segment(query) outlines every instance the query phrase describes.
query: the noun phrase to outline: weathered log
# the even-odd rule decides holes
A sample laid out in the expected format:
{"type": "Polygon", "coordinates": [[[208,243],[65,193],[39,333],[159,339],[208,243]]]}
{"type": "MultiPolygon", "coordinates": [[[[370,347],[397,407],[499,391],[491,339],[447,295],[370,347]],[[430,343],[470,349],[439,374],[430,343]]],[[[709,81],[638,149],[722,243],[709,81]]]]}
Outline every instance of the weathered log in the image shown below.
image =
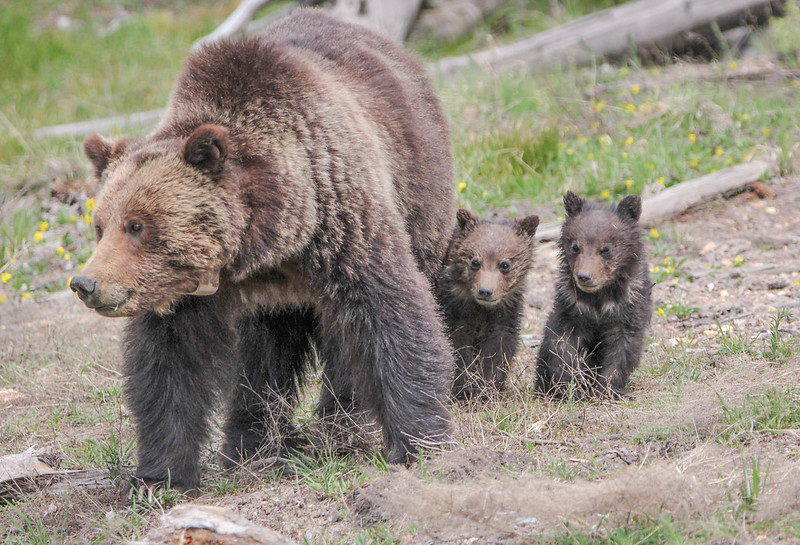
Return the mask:
{"type": "MultiPolygon", "coordinates": [[[[776,158],[762,158],[737,165],[672,186],[650,197],[643,200],[640,224],[644,227],[650,227],[659,222],[676,217],[691,208],[722,194],[742,190],[752,183],[757,181],[765,174],[777,172],[777,162],[776,158]]],[[[536,236],[538,240],[549,241],[559,239],[561,223],[548,223],[540,226],[537,230],[536,236]]]]}
{"type": "Polygon", "coordinates": [[[690,30],[705,27],[715,22],[727,21],[747,10],[771,6],[770,0],[639,0],[594,13],[564,25],[537,34],[531,37],[509,45],[481,51],[462,56],[445,58],[434,64],[435,71],[439,73],[449,73],[474,65],[499,69],[517,66],[538,65],[559,62],[585,63],[594,59],[622,54],[630,50],[632,44],[638,46],[647,46],[659,44],[690,30]]]}
{"type": "Polygon", "coordinates": [[[439,0],[430,7],[421,11],[417,20],[414,24],[410,35],[410,39],[420,39],[431,38],[444,42],[450,42],[470,32],[482,21],[493,14],[512,0],[439,0]]]}
{"type": "Polygon", "coordinates": [[[162,525],[148,534],[144,541],[128,542],[128,545],[171,545],[177,543],[190,543],[197,545],[294,545],[291,541],[271,530],[257,525],[228,510],[213,506],[189,504],[176,507],[167,512],[162,519],[162,525]]]}
{"type": "Polygon", "coordinates": [[[155,124],[163,116],[165,108],[148,111],[121,115],[98,119],[52,126],[42,128],[33,131],[32,135],[36,138],[75,137],[86,136],[96,133],[108,133],[116,129],[125,130],[151,126],[155,124]]]}
{"type": "Polygon", "coordinates": [[[191,48],[194,52],[205,44],[213,43],[221,39],[229,37],[234,35],[241,31],[253,18],[259,9],[271,2],[273,0],[243,0],[225,21],[211,33],[195,41],[191,48]]]}
{"type": "Polygon", "coordinates": [[[7,500],[13,500],[24,494],[36,492],[45,489],[52,493],[60,493],[78,489],[91,489],[110,488],[113,484],[108,470],[93,469],[77,470],[69,470],[59,469],[55,457],[31,448],[22,453],[0,457],[0,499],[7,500]]]}

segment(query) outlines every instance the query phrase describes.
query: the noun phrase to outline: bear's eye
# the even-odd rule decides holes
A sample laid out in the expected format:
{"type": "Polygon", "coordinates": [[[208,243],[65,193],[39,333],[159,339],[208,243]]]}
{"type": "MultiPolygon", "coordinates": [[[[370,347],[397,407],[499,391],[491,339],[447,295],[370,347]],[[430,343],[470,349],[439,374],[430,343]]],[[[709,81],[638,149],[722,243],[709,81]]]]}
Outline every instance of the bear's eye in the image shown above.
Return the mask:
{"type": "Polygon", "coordinates": [[[573,241],[571,245],[570,249],[572,253],[577,254],[580,252],[580,248],[577,242],[573,241]]]}
{"type": "Polygon", "coordinates": [[[511,263],[507,261],[502,261],[499,266],[501,272],[506,273],[508,273],[511,269],[511,263]]]}
{"type": "Polygon", "coordinates": [[[100,238],[101,240],[103,235],[103,231],[102,227],[96,225],[95,228],[96,238],[99,242],[100,238]]]}
{"type": "Polygon", "coordinates": [[[127,223],[126,230],[130,235],[136,235],[140,234],[143,229],[143,223],[137,220],[131,220],[127,223]]]}
{"type": "Polygon", "coordinates": [[[599,253],[603,258],[608,259],[611,257],[612,253],[612,248],[610,245],[606,245],[601,248],[601,249],[599,253]]]}
{"type": "Polygon", "coordinates": [[[479,270],[481,267],[481,263],[479,259],[477,258],[473,258],[470,263],[470,265],[471,269],[475,270],[479,270]]]}

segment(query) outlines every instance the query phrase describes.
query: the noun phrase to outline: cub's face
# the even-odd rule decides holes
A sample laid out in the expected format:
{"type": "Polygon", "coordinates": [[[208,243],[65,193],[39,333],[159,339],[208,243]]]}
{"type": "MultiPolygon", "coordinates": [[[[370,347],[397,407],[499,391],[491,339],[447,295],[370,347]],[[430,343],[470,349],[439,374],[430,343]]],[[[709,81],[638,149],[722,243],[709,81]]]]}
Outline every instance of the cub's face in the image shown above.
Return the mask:
{"type": "Polygon", "coordinates": [[[519,290],[530,268],[532,260],[533,239],[538,222],[538,216],[532,216],[510,224],[480,222],[465,210],[459,210],[460,237],[453,265],[457,268],[458,285],[463,297],[472,299],[482,306],[492,307],[506,300],[508,294],[519,290]]]}
{"type": "Polygon", "coordinates": [[[226,202],[223,184],[218,180],[225,154],[225,131],[219,127],[202,126],[184,142],[178,140],[145,144],[112,143],[97,137],[88,138],[84,146],[103,185],[92,217],[98,245],[78,276],[73,277],[70,286],[88,307],[105,316],[134,316],[146,311],[169,312],[173,304],[185,294],[206,295],[216,292],[220,270],[230,259],[235,244],[230,235],[231,215],[226,202]]]}
{"type": "Polygon", "coordinates": [[[619,273],[630,261],[638,259],[637,243],[640,237],[637,222],[641,208],[639,198],[634,196],[627,197],[615,208],[586,206],[584,201],[569,191],[564,201],[568,219],[564,223],[559,244],[562,258],[568,265],[575,287],[585,293],[595,293],[614,283],[619,273]]]}

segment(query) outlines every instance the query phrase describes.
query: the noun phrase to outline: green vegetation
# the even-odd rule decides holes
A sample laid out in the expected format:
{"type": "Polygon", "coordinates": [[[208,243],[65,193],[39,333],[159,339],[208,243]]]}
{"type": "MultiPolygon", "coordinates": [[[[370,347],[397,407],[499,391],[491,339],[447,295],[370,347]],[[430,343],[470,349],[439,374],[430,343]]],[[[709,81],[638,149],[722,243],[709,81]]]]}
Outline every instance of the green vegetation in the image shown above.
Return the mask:
{"type": "Polygon", "coordinates": [[[724,431],[718,435],[718,439],[721,443],[726,444],[750,440],[760,434],[778,434],[786,430],[793,430],[800,427],[800,391],[791,385],[781,388],[771,388],[759,395],[748,395],[743,405],[732,407],[728,406],[722,398],[719,399],[723,412],[723,419],[724,431]]]}

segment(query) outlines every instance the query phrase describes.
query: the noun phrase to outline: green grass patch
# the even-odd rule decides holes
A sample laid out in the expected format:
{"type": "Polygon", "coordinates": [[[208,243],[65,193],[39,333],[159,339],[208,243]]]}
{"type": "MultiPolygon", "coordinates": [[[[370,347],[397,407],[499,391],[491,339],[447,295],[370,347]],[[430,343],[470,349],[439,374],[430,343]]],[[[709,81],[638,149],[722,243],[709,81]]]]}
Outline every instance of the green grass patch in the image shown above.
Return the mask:
{"type": "Polygon", "coordinates": [[[727,405],[722,398],[719,398],[723,412],[723,422],[724,428],[718,437],[718,441],[723,444],[732,444],[737,442],[746,441],[759,434],[781,433],[781,431],[800,428],[800,392],[797,388],[790,386],[782,388],[772,388],[759,395],[748,395],[743,405],[732,407],[727,405]]]}

